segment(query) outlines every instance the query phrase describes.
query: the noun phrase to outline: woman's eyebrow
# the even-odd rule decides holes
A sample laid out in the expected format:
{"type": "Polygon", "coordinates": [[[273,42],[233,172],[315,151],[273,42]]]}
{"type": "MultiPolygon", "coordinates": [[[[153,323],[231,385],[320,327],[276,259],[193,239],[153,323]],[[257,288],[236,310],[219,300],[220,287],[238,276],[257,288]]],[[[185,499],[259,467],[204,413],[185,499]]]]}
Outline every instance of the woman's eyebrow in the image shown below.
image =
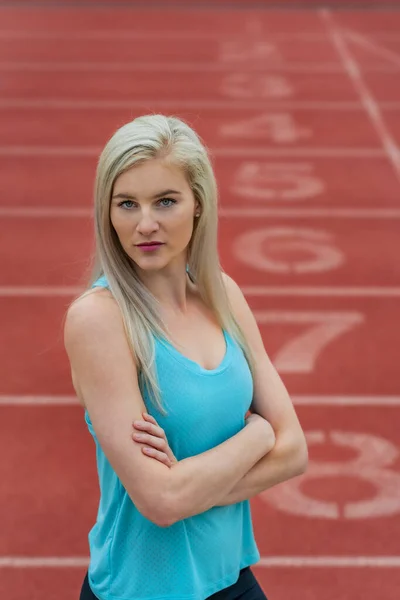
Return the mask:
{"type": "MultiPolygon", "coordinates": [[[[181,195],[181,192],[180,192],[176,190],[169,189],[161,192],[153,196],[153,200],[170,194],[176,194],[181,195]]],[[[112,196],[113,199],[121,198],[119,199],[127,199],[131,200],[136,201],[135,197],[128,193],[122,193],[124,192],[112,196]]]]}
{"type": "Polygon", "coordinates": [[[166,190],[161,192],[152,197],[155,199],[171,194],[180,194],[182,193],[176,190],[168,189],[166,190]]]}

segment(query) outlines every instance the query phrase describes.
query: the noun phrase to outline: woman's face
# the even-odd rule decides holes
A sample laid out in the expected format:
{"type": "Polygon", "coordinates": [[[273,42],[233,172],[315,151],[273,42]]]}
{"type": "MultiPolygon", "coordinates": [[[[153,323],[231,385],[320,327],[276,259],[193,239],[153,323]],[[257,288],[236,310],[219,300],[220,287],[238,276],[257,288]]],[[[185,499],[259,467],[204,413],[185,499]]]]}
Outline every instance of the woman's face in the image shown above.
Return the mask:
{"type": "Polygon", "coordinates": [[[168,163],[163,159],[152,159],[131,168],[119,176],[115,182],[111,201],[110,214],[111,221],[124,250],[139,268],[147,271],[162,269],[173,262],[180,264],[186,262],[186,250],[192,235],[195,215],[199,210],[199,206],[182,170],[178,167],[168,163]],[[149,245],[155,242],[159,244],[149,245]]]}

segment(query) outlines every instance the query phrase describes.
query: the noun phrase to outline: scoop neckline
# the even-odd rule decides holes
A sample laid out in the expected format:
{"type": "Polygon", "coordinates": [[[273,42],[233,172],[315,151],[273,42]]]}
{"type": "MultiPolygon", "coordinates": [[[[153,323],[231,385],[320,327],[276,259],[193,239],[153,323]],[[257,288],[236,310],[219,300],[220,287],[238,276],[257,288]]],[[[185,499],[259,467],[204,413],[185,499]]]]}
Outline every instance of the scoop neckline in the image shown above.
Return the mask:
{"type": "MultiPolygon", "coordinates": [[[[203,367],[197,362],[187,357],[165,338],[153,334],[154,339],[161,343],[174,359],[190,370],[206,376],[215,375],[223,372],[229,365],[231,361],[231,338],[228,332],[222,327],[222,331],[225,341],[225,353],[219,365],[214,369],[207,369],[203,367]]],[[[92,287],[105,287],[109,289],[108,282],[105,275],[101,275],[92,285],[92,287]]]]}
{"type": "Polygon", "coordinates": [[[189,358],[180,351],[170,342],[166,338],[156,337],[156,340],[162,344],[169,352],[174,359],[190,370],[206,376],[215,375],[224,371],[229,365],[231,361],[231,348],[230,337],[228,333],[225,329],[221,329],[225,340],[225,352],[221,361],[217,367],[213,369],[206,369],[197,362],[189,358]]]}

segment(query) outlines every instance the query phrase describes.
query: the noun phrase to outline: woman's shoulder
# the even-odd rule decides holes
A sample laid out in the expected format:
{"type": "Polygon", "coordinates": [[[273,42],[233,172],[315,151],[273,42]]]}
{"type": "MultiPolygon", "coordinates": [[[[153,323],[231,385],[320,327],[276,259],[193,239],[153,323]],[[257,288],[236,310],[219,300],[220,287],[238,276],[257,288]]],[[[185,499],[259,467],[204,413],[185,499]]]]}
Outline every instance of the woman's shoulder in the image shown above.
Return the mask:
{"type": "Polygon", "coordinates": [[[73,300],[69,307],[68,312],[78,310],[78,312],[88,310],[94,305],[96,307],[100,299],[108,298],[113,299],[106,277],[103,275],[97,279],[81,294],[73,300]],[[76,309],[77,305],[81,308],[76,309]]]}
{"type": "Polygon", "coordinates": [[[100,331],[104,331],[105,328],[115,325],[116,321],[121,321],[121,316],[118,304],[108,288],[102,287],[95,287],[88,290],[83,294],[72,302],[67,311],[64,324],[64,330],[66,339],[77,336],[81,337],[87,334],[93,335],[100,331]]]}
{"type": "Polygon", "coordinates": [[[93,357],[104,356],[119,356],[126,355],[129,351],[121,312],[115,299],[107,288],[99,286],[88,290],[73,302],[68,308],[64,322],[64,346],[70,362],[73,385],[81,405],[85,406],[80,389],[80,380],[82,376],[82,364],[86,371],[90,371],[93,361],[93,357]]]}
{"type": "Polygon", "coordinates": [[[231,302],[235,303],[243,297],[243,293],[240,287],[231,276],[224,272],[222,272],[222,278],[228,298],[231,302]]]}
{"type": "Polygon", "coordinates": [[[249,318],[253,320],[252,312],[248,304],[244,294],[239,285],[235,282],[233,278],[223,272],[222,274],[222,278],[224,282],[227,295],[232,311],[234,316],[241,325],[245,327],[249,318]]]}

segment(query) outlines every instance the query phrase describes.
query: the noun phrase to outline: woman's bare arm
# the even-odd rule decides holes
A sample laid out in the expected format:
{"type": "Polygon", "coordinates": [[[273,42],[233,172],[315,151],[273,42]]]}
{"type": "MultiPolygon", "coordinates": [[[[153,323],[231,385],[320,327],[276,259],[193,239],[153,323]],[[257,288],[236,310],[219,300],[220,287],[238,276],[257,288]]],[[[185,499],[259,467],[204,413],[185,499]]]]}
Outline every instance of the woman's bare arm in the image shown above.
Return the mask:
{"type": "Polygon", "coordinates": [[[160,526],[169,526],[177,521],[205,511],[219,503],[233,487],[271,448],[274,442],[274,435],[268,423],[262,418],[253,421],[237,434],[222,444],[202,454],[180,461],[170,468],[144,455],[139,445],[131,443],[132,421],[140,419],[145,407],[139,388],[137,370],[128,345],[119,309],[115,301],[107,293],[100,292],[85,297],[72,305],[68,311],[64,333],[65,345],[74,375],[77,381],[99,443],[132,500],[143,515],[160,526]]]}
{"type": "Polygon", "coordinates": [[[257,414],[262,416],[272,424],[276,437],[276,442],[273,448],[242,478],[218,504],[223,505],[235,503],[251,497],[279,483],[303,473],[307,467],[308,455],[306,440],[288,393],[280,377],[267,354],[255,319],[238,285],[229,276],[223,275],[233,312],[242,329],[253,352],[255,362],[254,385],[254,395],[251,410],[257,414]]]}

